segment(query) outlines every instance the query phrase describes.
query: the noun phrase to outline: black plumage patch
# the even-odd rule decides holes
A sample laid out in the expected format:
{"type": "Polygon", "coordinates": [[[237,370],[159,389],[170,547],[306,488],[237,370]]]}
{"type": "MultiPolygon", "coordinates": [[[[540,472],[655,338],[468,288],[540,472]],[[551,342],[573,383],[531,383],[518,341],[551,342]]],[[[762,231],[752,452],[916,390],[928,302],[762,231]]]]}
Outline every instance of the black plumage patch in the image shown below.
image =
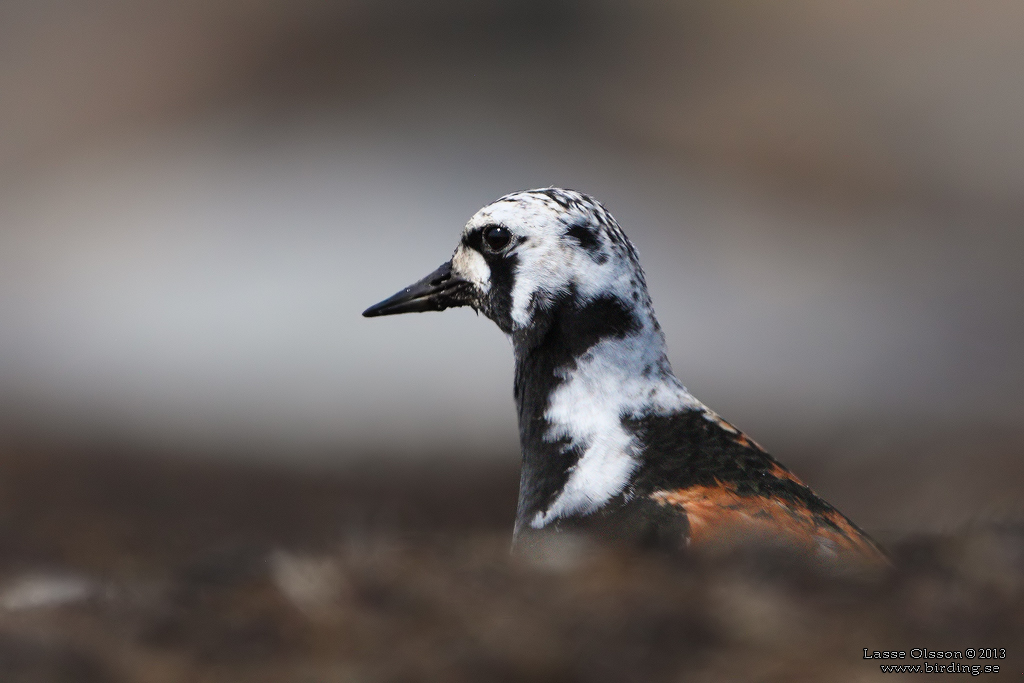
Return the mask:
{"type": "Polygon", "coordinates": [[[462,244],[466,247],[470,248],[484,255],[486,251],[483,247],[483,235],[486,230],[495,227],[505,227],[496,223],[489,224],[476,228],[464,233],[461,239],[462,244]]]}
{"type": "Polygon", "coordinates": [[[577,240],[582,248],[588,252],[596,261],[602,263],[607,261],[608,256],[601,251],[601,243],[596,230],[587,223],[583,222],[577,222],[569,225],[566,235],[577,240]]]}
{"type": "Polygon", "coordinates": [[[616,501],[599,509],[588,515],[557,519],[542,529],[521,528],[516,543],[517,549],[523,548],[528,549],[534,538],[568,531],[586,534],[624,544],[628,547],[659,551],[674,554],[685,551],[690,529],[687,516],[648,497],[625,500],[620,496],[616,501]]]}
{"type": "Polygon", "coordinates": [[[738,495],[777,497],[815,512],[834,511],[832,507],[795,478],[770,455],[737,432],[730,432],[698,410],[688,410],[679,413],[624,420],[624,425],[638,437],[645,455],[641,469],[631,486],[639,496],[655,491],[726,483],[734,486],[738,495]]]}
{"type": "Polygon", "coordinates": [[[739,431],[724,428],[718,419],[707,419],[705,412],[689,410],[680,413],[623,420],[626,427],[635,433],[642,443],[643,461],[638,475],[630,485],[632,494],[645,497],[656,491],[687,489],[693,487],[725,487],[740,498],[777,499],[792,507],[793,511],[803,511],[817,525],[852,540],[867,538],[862,531],[831,505],[821,498],[770,455],[739,431]]]}
{"type": "Polygon", "coordinates": [[[543,195],[555,203],[565,211],[575,208],[576,203],[570,195],[564,191],[552,188],[533,191],[536,194],[543,195]]]}
{"type": "Polygon", "coordinates": [[[514,395],[518,412],[521,442],[524,454],[522,484],[518,519],[521,523],[538,511],[546,509],[567,481],[569,470],[582,454],[566,441],[551,442],[544,438],[551,426],[544,417],[551,393],[564,381],[565,372],[574,368],[577,361],[587,350],[604,339],[620,338],[640,330],[640,323],[629,308],[616,297],[607,296],[582,303],[574,289],[560,297],[548,307],[536,310],[531,327],[513,334],[516,353],[514,395]]]}
{"type": "Polygon", "coordinates": [[[480,310],[498,325],[499,329],[508,334],[512,334],[513,322],[511,316],[515,273],[519,257],[514,253],[495,254],[483,248],[483,233],[495,224],[489,224],[465,233],[462,238],[463,247],[472,249],[482,256],[490,269],[490,287],[487,295],[481,298],[478,303],[480,310]]]}
{"type": "Polygon", "coordinates": [[[491,286],[486,298],[486,306],[488,310],[484,311],[498,326],[506,334],[512,333],[513,321],[511,316],[513,302],[512,295],[518,258],[517,254],[510,254],[502,257],[494,256],[484,256],[491,270],[490,280],[491,286]]]}
{"type": "Polygon", "coordinates": [[[574,284],[567,293],[559,295],[552,301],[543,304],[536,301],[531,305],[532,323],[528,329],[516,331],[513,337],[519,357],[525,352],[540,353],[561,367],[571,367],[577,358],[601,340],[608,338],[620,338],[640,330],[641,325],[631,308],[615,296],[607,295],[581,303],[574,284]]]}

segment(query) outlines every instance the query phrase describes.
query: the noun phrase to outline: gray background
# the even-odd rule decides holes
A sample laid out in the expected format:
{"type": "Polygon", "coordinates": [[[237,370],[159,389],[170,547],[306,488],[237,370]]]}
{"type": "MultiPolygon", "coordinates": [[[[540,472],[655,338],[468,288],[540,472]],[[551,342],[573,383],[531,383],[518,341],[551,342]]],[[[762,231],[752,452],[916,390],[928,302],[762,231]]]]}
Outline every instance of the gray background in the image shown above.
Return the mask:
{"type": "MultiPolygon", "coordinates": [[[[1024,183],[1024,5],[1014,1],[686,2],[350,2],[213,0],[157,3],[7,1],[0,9],[0,426],[6,435],[71,441],[115,437],[179,452],[222,452],[280,459],[422,456],[445,452],[514,459],[517,452],[509,345],[492,324],[466,310],[364,321],[360,310],[424,275],[450,256],[462,225],[478,207],[513,189],[552,185],[580,188],[604,201],[632,238],[642,257],[676,371],[696,396],[777,452],[818,452],[837,461],[881,453],[898,459],[900,444],[962,460],[990,457],[1016,463],[1024,408],[1024,270],[1021,266],[1024,183]]],[[[1018,492],[1019,470],[1006,483],[1018,492]]]]}

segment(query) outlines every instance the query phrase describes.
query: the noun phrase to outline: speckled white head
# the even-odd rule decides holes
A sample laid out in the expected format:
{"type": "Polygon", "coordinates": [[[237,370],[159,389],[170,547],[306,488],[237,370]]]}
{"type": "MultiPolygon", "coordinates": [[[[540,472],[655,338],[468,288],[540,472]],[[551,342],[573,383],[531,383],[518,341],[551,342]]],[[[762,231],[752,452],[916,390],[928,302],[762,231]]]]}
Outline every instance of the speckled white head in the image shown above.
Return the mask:
{"type": "Polygon", "coordinates": [[[635,251],[613,218],[600,203],[576,191],[547,188],[517,192],[507,195],[479,210],[468,222],[452,260],[452,273],[472,283],[483,296],[492,295],[494,287],[507,287],[507,310],[503,310],[499,302],[480,308],[508,331],[530,327],[536,310],[569,293],[584,301],[600,296],[614,295],[633,306],[650,307],[643,276],[635,251]],[[487,231],[495,227],[505,228],[512,238],[502,249],[491,249],[486,240],[487,231]]]}
{"type": "MultiPolygon", "coordinates": [[[[610,303],[610,310],[621,310],[629,320],[628,329],[609,331],[556,370],[556,378],[538,410],[547,427],[541,438],[546,443],[560,443],[580,454],[557,495],[519,523],[539,528],[560,517],[593,511],[623,490],[638,465],[635,437],[623,427],[622,419],[702,407],[673,376],[665,354],[664,339],[653,312],[642,269],[633,246],[608,211],[594,199],[574,191],[549,188],[509,194],[477,212],[468,222],[452,261],[453,274],[471,282],[483,294],[477,306],[516,339],[518,331],[539,328],[558,306],[569,306],[583,317],[594,314],[587,307],[598,300],[610,303]]],[[[517,344],[516,355],[529,352],[517,344]]]]}
{"type": "Polygon", "coordinates": [[[599,202],[577,191],[549,188],[512,193],[480,209],[466,225],[452,260],[420,281],[370,309],[365,315],[383,315],[468,305],[485,314],[512,338],[516,361],[516,394],[524,459],[517,528],[541,528],[560,518],[589,514],[624,492],[640,463],[640,442],[623,421],[704,408],[672,374],[637,254],[615,220],[599,202]]]}

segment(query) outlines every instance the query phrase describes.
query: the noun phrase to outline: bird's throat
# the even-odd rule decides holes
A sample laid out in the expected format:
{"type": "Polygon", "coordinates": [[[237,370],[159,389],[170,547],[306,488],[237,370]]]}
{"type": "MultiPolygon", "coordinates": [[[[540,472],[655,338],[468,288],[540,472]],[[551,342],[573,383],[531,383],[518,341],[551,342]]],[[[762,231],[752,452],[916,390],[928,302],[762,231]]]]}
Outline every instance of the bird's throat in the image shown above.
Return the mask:
{"type": "Polygon", "coordinates": [[[540,339],[514,340],[516,361],[515,392],[523,459],[516,529],[544,527],[556,520],[589,515],[623,492],[639,463],[639,444],[625,420],[648,414],[665,414],[692,406],[696,402],[671,373],[660,328],[648,310],[633,311],[617,299],[593,301],[581,306],[566,306],[546,320],[546,334],[540,339]]]}

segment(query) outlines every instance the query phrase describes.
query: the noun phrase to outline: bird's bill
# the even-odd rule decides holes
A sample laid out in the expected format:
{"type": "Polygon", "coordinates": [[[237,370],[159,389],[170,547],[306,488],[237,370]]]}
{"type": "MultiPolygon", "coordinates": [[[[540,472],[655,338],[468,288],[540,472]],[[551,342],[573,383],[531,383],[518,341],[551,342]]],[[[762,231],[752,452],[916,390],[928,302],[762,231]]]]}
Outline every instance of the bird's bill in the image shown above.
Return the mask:
{"type": "Polygon", "coordinates": [[[452,272],[452,264],[450,260],[424,278],[386,299],[370,307],[363,312],[363,317],[373,317],[413,312],[440,311],[447,308],[468,305],[470,301],[469,292],[472,283],[459,277],[452,272]]]}

